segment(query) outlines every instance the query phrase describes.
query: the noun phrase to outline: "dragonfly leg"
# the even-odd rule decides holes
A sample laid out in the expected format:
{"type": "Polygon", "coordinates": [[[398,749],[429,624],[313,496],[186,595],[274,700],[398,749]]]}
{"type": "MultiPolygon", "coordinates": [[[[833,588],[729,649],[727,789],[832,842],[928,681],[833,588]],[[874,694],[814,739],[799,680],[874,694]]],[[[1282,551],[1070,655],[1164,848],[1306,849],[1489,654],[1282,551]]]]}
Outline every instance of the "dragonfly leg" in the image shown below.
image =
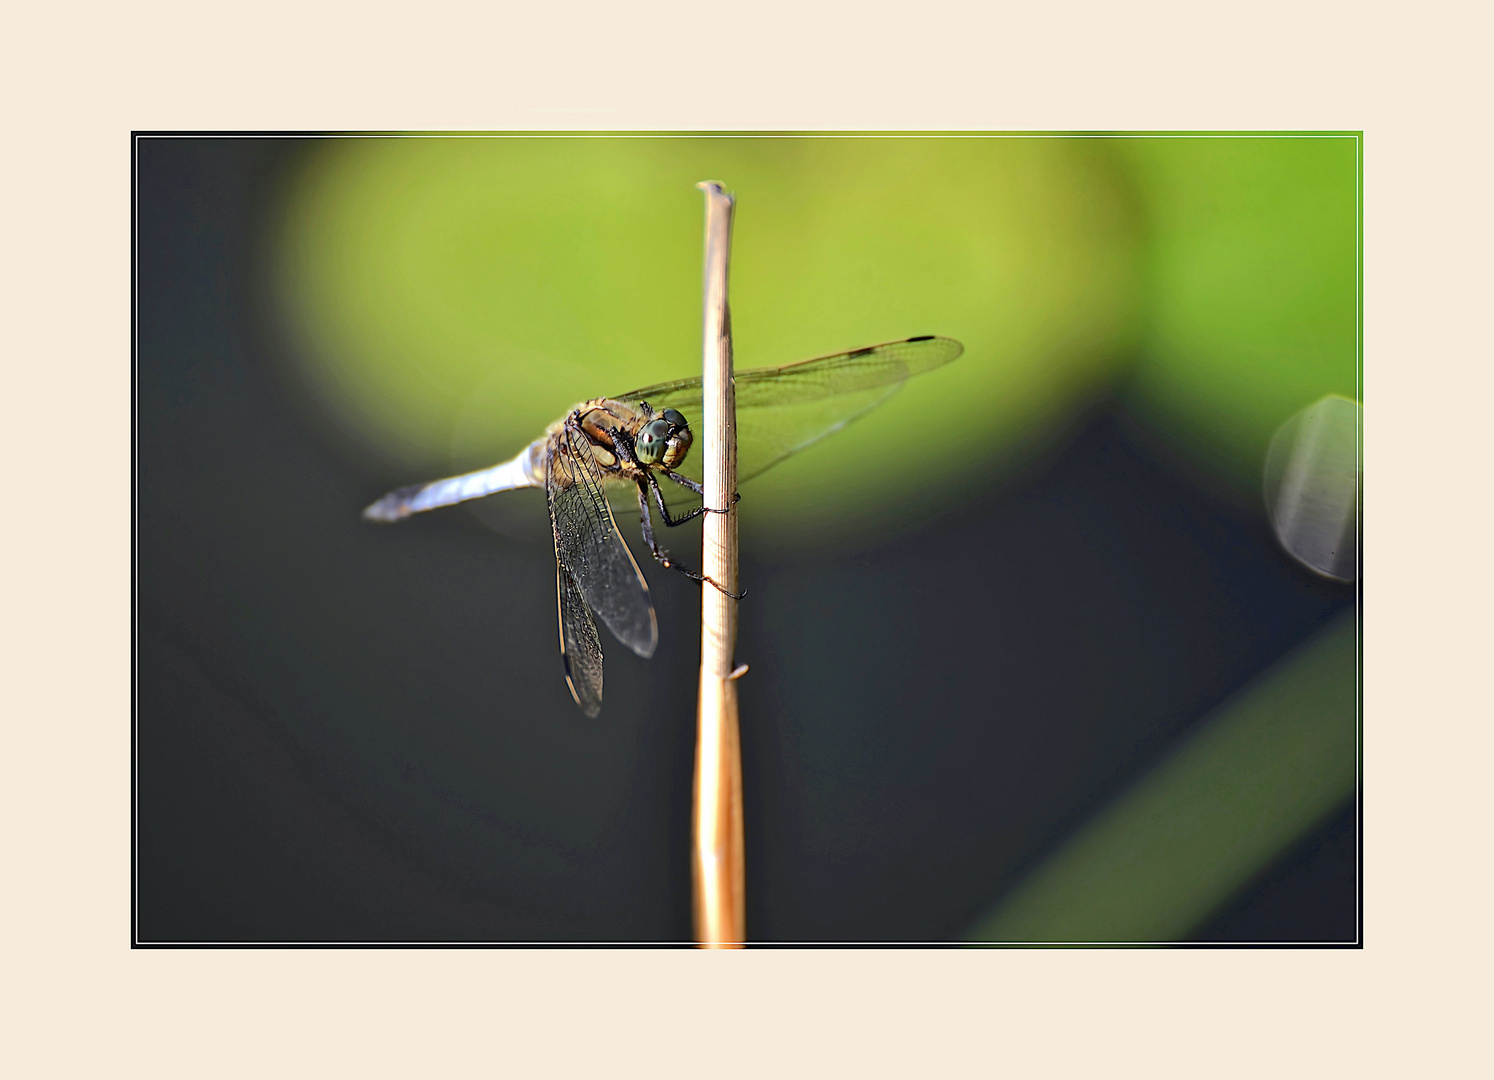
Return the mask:
{"type": "Polygon", "coordinates": [[[645,470],[648,486],[652,491],[666,526],[674,527],[689,521],[711,509],[703,506],[694,508],[680,518],[671,518],[669,511],[663,499],[661,490],[654,475],[652,470],[645,470]]]}
{"type": "Polygon", "coordinates": [[[661,471],[697,494],[703,496],[703,489],[693,481],[657,466],[645,466],[637,460],[631,439],[627,433],[616,427],[607,432],[612,437],[614,447],[620,459],[633,466],[645,479],[651,489],[666,526],[674,527],[689,521],[706,512],[726,512],[703,506],[695,508],[678,518],[673,518],[663,499],[661,490],[654,475],[655,470],[661,471]]]}
{"type": "MultiPolygon", "coordinates": [[[[698,495],[704,498],[703,486],[687,477],[661,467],[656,467],[655,471],[661,472],[670,479],[698,495]]],[[[727,510],[703,506],[699,512],[725,513],[727,510]]],[[[733,505],[741,500],[740,493],[734,492],[732,498],[733,505]]]]}
{"type": "MultiPolygon", "coordinates": [[[[662,466],[646,466],[638,461],[631,436],[621,428],[608,428],[608,433],[612,440],[614,449],[620,459],[633,467],[646,478],[653,491],[666,526],[676,526],[707,512],[726,514],[727,510],[704,506],[694,509],[677,519],[672,517],[664,502],[654,472],[661,472],[677,483],[704,499],[704,490],[701,485],[687,477],[678,474],[662,466]]],[[[733,504],[740,500],[740,494],[733,493],[733,504]]]]}
{"type": "MultiPolygon", "coordinates": [[[[710,584],[725,595],[738,600],[742,599],[746,594],[746,589],[739,593],[734,593],[726,589],[710,577],[697,573],[674,560],[658,543],[653,531],[650,511],[648,503],[648,489],[644,481],[638,480],[638,497],[640,509],[640,522],[644,540],[649,546],[654,558],[663,566],[677,571],[697,582],[710,584]]],[[[668,516],[661,499],[660,508],[668,522],[668,516]]],[[[697,508],[695,514],[702,512],[704,508],[697,508]]],[[[678,524],[685,519],[669,523],[678,524]]],[[[656,481],[654,487],[657,494],[656,481]]]]}

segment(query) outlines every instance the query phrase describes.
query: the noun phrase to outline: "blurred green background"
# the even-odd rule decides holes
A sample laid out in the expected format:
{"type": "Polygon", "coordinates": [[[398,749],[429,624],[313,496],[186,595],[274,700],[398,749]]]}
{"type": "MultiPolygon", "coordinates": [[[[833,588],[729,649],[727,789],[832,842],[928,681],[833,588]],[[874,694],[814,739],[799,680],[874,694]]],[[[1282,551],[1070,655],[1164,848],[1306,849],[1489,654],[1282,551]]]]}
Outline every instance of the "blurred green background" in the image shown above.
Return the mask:
{"type": "Polygon", "coordinates": [[[478,467],[512,455],[574,402],[690,374],[700,366],[700,178],[723,176],[740,195],[731,273],[737,367],[766,367],[925,332],[953,336],[967,345],[963,361],[909,386],[869,424],[855,426],[754,484],[748,542],[773,546],[874,542],[962,499],[968,483],[989,484],[1032,458],[1106,392],[1122,384],[1131,411],[1186,459],[1246,491],[1256,491],[1266,440],[1295,411],[1329,391],[1356,396],[1357,144],[1353,138],[495,138],[352,139],[326,145],[297,187],[284,225],[280,289],[306,342],[306,380],[341,427],[399,472],[413,477],[478,467]]]}
{"type": "MultiPolygon", "coordinates": [[[[1332,134],[1297,136],[475,136],[327,139],[233,154],[202,142],[168,150],[141,186],[161,197],[139,226],[165,266],[230,267],[226,281],[251,282],[245,369],[265,373],[266,409],[290,415],[329,475],[298,549],[268,506],[198,511],[214,538],[238,534],[239,559],[266,559],[260,589],[181,623],[223,619],[221,655],[343,796],[445,867],[469,863],[513,828],[539,838],[560,827],[492,793],[505,783],[471,746],[411,767],[412,745],[486,723],[518,732],[547,710],[571,724],[560,674],[508,656],[517,635],[551,636],[541,500],[498,499],[404,531],[357,532],[355,509],[387,487],[487,465],[512,455],[577,401],[699,372],[702,179],[718,179],[738,196],[731,283],[737,369],[772,366],[915,334],[949,335],[965,343],[961,360],[911,382],[881,409],[745,487],[742,546],[760,603],[742,630],[757,683],[743,707],[764,748],[749,764],[749,837],[797,834],[802,864],[825,866],[880,843],[904,877],[929,840],[892,836],[875,803],[876,771],[851,774],[879,737],[904,763],[976,755],[958,739],[1000,740],[1000,764],[952,783],[1001,783],[1002,769],[1070,779],[1074,788],[1029,823],[982,818],[980,842],[947,852],[939,870],[966,891],[920,922],[915,900],[857,926],[789,914],[790,871],[756,868],[754,911],[777,940],[866,935],[1013,940],[1184,940],[1333,815],[1352,814],[1357,730],[1354,634],[1351,589],[1320,582],[1275,552],[1260,506],[1260,472],[1273,430],[1328,392],[1358,399],[1358,136],[1332,134]],[[442,777],[425,826],[392,795],[424,771],[442,777]],[[437,669],[467,647],[486,654],[507,709],[478,694],[478,668],[437,669]],[[1135,902],[1108,922],[1078,900],[1102,880],[1135,902]],[[881,591],[903,600],[889,637],[859,639],[881,591]],[[877,696],[864,658],[887,648],[910,666],[877,696]],[[466,615],[457,591],[433,600],[460,565],[472,590],[509,589],[466,615]],[[329,611],[341,607],[389,639],[358,644],[329,611]],[[910,584],[921,561],[947,567],[948,589],[910,584]],[[1182,819],[1204,821],[1185,846],[1157,841],[1182,819]],[[488,817],[453,825],[439,807],[480,805],[488,817]],[[272,615],[269,596],[293,579],[302,589],[272,615]],[[1211,815],[1208,792],[1233,783],[1233,802],[1211,815]],[[1276,769],[1309,746],[1320,768],[1276,769]],[[518,625],[471,623],[495,606],[518,625]],[[367,577],[324,584],[366,558],[367,577]],[[309,552],[336,534],[319,570],[309,552]],[[441,647],[435,626],[467,628],[441,647]]],[[[632,699],[686,713],[668,730],[687,751],[692,599],[648,565],[671,659],[640,670],[608,648],[610,735],[636,761],[632,699]]],[[[146,337],[140,369],[164,372],[142,411],[182,427],[157,474],[228,441],[195,393],[235,350],[146,337]],[[167,375],[171,357],[204,358],[167,375]]],[[[532,881],[585,880],[586,843],[532,881]]],[[[886,776],[885,806],[932,782],[886,776]]],[[[163,551],[180,507],[152,509],[163,551]]],[[[675,764],[668,800],[688,800],[687,769],[675,764]]],[[[492,867],[474,873],[486,889],[519,888],[492,867]]],[[[574,937],[671,936],[587,926],[574,937]]],[[[200,303],[188,291],[159,299],[161,314],[200,303]]],[[[563,929],[493,931],[499,939],[570,934],[563,929]]]]}

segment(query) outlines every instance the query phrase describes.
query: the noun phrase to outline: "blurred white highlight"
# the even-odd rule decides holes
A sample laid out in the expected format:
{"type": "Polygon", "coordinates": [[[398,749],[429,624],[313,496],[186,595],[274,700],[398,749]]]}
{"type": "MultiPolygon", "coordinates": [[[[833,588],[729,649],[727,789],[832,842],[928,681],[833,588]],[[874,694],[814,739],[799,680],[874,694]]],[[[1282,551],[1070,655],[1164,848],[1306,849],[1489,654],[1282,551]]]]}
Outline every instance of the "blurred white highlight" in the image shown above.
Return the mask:
{"type": "Polygon", "coordinates": [[[1363,407],[1352,399],[1330,394],[1292,417],[1273,436],[1268,451],[1263,480],[1265,504],[1279,542],[1288,553],[1315,572],[1340,581],[1354,581],[1359,575],[1361,467],[1359,436],[1363,407]]]}

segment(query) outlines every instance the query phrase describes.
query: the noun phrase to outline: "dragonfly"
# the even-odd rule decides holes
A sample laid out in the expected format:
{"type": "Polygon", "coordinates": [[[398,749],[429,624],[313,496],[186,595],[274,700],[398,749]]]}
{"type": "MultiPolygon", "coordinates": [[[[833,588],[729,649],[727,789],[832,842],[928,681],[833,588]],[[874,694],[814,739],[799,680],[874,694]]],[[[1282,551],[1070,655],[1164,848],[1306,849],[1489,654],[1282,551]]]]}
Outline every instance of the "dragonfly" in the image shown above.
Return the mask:
{"type": "MultiPolygon", "coordinates": [[[[665,527],[675,527],[702,514],[728,510],[705,506],[702,485],[686,464],[693,437],[686,415],[700,415],[702,379],[694,377],[579,403],[513,459],[482,470],[395,489],[364,509],[365,520],[391,523],[419,513],[514,489],[545,489],[556,557],[560,648],[567,683],[577,705],[589,718],[599,715],[602,703],[603,657],[596,619],[636,655],[650,659],[658,645],[657,621],[646,580],[617,527],[612,499],[635,494],[644,540],[656,561],[705,585],[722,586],[676,561],[657,541],[650,504],[651,497],[665,527]],[[703,500],[685,512],[671,512],[660,483],[661,478],[703,500]]],[[[924,335],[784,365],[735,373],[738,483],[744,483],[879,406],[911,377],[937,368],[961,356],[963,345],[951,338],[924,335]]]]}

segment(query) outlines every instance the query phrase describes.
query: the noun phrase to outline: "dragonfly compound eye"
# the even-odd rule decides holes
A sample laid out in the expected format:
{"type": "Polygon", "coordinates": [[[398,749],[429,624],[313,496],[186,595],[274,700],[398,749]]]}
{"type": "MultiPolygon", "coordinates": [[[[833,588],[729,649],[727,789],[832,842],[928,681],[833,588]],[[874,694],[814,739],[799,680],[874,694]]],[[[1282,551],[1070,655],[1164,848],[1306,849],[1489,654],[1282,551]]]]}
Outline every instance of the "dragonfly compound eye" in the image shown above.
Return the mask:
{"type": "Polygon", "coordinates": [[[643,426],[636,438],[634,448],[636,456],[641,463],[647,465],[659,464],[665,456],[670,436],[669,422],[662,418],[656,418],[643,426]]]}
{"type": "Polygon", "coordinates": [[[676,428],[686,428],[688,425],[684,415],[677,410],[668,408],[663,411],[662,416],[669,424],[676,428]]]}
{"type": "Polygon", "coordinates": [[[668,447],[664,455],[662,463],[667,469],[674,469],[680,465],[686,457],[693,442],[693,435],[688,426],[681,426],[673,432],[668,441],[668,447]]]}

